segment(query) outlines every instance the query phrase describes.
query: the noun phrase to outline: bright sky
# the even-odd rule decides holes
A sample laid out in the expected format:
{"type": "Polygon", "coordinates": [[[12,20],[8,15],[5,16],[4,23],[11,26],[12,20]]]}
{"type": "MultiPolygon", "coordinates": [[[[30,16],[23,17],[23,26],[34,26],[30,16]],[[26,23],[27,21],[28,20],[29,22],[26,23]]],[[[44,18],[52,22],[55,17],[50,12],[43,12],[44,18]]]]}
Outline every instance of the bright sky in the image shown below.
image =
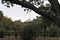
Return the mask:
{"type": "MultiPolygon", "coordinates": [[[[36,17],[38,14],[32,11],[28,13],[25,13],[27,12],[23,10],[25,9],[20,7],[22,6],[16,5],[13,7],[8,8],[3,5],[1,5],[1,0],[0,2],[0,11],[3,11],[5,17],[6,16],[7,16],[13,20],[19,20],[19,19],[23,22],[30,18],[31,20],[35,18],[36,18],[36,17]]],[[[47,3],[49,2],[44,2],[47,3]]]]}

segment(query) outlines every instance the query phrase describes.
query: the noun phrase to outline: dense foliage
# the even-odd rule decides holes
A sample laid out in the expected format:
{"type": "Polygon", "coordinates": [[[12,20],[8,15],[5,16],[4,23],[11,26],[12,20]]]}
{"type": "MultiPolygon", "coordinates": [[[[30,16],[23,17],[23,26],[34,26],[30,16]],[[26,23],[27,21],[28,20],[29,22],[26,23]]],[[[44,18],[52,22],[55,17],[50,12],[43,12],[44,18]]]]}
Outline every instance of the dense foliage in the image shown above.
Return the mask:
{"type": "Polygon", "coordinates": [[[60,28],[59,28],[60,27],[60,4],[59,3],[58,0],[48,0],[50,2],[51,5],[48,4],[45,6],[43,4],[45,2],[43,0],[29,0],[28,2],[27,0],[1,0],[1,2],[3,5],[5,2],[7,5],[4,6],[10,7],[10,4],[13,8],[14,4],[21,5],[23,7],[27,8],[27,9],[24,9],[25,12],[26,10],[29,11],[29,9],[33,10],[34,12],[38,13],[39,15],[41,15],[41,17],[37,17],[37,19],[34,19],[33,21],[29,21],[29,22],[28,21],[27,22],[21,22],[20,20],[12,21],[13,20],[5,16],[4,17],[2,11],[0,11],[0,37],[4,37],[5,36],[8,35],[8,36],[14,35],[17,38],[18,35],[21,36],[23,40],[32,40],[32,38],[37,36],[44,36],[45,37],[45,36],[49,36],[49,37],[57,37],[60,36],[60,28]],[[38,8],[36,6],[40,6],[38,8]],[[45,18],[47,18],[45,19],[45,18]],[[55,23],[57,23],[55,24],[55,23]],[[43,17],[42,16],[43,16],[43,17]],[[57,25],[56,25],[57,24],[57,25]],[[59,27],[58,26],[59,26],[59,27]]]}
{"type": "Polygon", "coordinates": [[[5,16],[4,17],[2,11],[0,11],[1,18],[0,21],[0,35],[1,37],[5,36],[9,35],[7,36],[11,36],[14,35],[17,39],[17,36],[21,36],[23,40],[27,40],[31,39],[32,40],[33,37],[42,36],[56,37],[60,36],[60,28],[55,24],[54,23],[54,22],[49,21],[51,20],[46,19],[43,17],[42,16],[40,17],[37,16],[37,19],[35,19],[32,21],[21,22],[20,20],[12,21],[13,20],[9,18],[5,16]]]}

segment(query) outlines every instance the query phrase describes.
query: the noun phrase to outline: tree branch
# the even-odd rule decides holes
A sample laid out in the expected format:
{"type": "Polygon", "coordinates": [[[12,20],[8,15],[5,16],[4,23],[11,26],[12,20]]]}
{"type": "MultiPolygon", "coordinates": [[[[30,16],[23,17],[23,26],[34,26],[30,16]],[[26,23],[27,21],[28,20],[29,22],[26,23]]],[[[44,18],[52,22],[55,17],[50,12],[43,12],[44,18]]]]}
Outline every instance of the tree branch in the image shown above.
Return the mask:
{"type": "Polygon", "coordinates": [[[60,21],[60,20],[57,16],[56,18],[52,12],[48,12],[48,13],[44,11],[40,8],[37,8],[33,5],[27,2],[17,1],[9,0],[9,2],[20,5],[23,7],[28,8],[34,11],[40,15],[41,15],[53,22],[54,22],[60,26],[60,23],[59,25],[60,21]],[[58,20],[59,21],[56,20],[57,18],[58,20]]]}
{"type": "Polygon", "coordinates": [[[52,9],[51,7],[52,11],[53,11],[57,14],[55,15],[60,15],[60,5],[58,1],[59,0],[47,0],[50,2],[52,9]]]}

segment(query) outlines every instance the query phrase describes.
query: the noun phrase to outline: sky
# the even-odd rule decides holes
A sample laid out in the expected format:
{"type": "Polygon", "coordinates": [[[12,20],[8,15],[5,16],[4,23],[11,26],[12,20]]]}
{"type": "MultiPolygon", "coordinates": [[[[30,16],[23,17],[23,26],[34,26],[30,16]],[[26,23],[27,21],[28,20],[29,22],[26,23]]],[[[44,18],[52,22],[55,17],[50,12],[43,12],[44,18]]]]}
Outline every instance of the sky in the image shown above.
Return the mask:
{"type": "MultiPolygon", "coordinates": [[[[31,19],[31,20],[36,18],[36,16],[41,16],[39,15],[33,11],[26,13],[28,12],[23,10],[26,8],[22,8],[22,7],[18,5],[14,5],[14,7],[7,8],[7,7],[1,4],[1,0],[0,3],[0,11],[2,11],[5,17],[6,16],[10,18],[14,21],[17,20],[21,20],[23,22],[29,19],[31,19]]],[[[50,2],[45,1],[45,4],[50,2]]]]}

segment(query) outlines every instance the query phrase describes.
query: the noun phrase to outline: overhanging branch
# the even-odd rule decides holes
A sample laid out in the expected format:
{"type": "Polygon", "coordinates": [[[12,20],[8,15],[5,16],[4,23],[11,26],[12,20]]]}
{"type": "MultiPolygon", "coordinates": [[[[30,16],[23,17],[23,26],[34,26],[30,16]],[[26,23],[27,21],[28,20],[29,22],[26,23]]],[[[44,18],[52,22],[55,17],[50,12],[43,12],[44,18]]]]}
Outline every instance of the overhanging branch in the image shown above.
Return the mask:
{"type": "Polygon", "coordinates": [[[48,11],[48,13],[42,10],[40,9],[42,8],[37,8],[33,5],[27,2],[17,1],[9,0],[10,3],[11,1],[11,3],[20,5],[26,8],[28,8],[34,11],[40,15],[41,15],[50,20],[54,22],[60,26],[60,25],[59,22],[60,24],[60,19],[59,18],[54,16],[52,12],[49,13],[48,11]],[[57,18],[58,20],[59,21],[56,20],[57,18]]]}

